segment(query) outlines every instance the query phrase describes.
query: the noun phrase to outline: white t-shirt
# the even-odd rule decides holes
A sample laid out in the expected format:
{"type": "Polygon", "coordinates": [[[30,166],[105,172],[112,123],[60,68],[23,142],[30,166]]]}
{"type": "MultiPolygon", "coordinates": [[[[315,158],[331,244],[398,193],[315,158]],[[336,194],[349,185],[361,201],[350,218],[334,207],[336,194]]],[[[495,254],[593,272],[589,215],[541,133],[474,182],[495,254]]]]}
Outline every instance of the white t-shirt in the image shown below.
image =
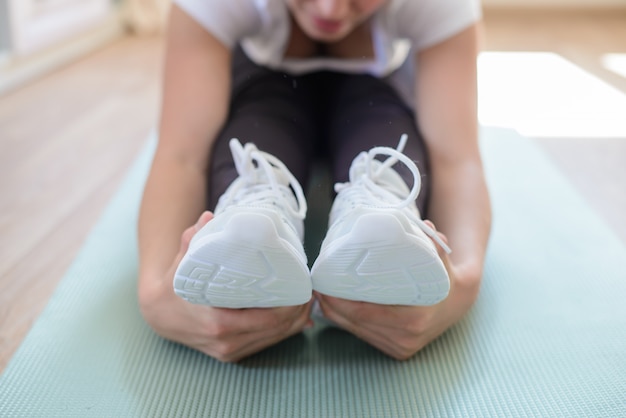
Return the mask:
{"type": "Polygon", "coordinates": [[[299,74],[320,70],[331,70],[350,73],[366,73],[389,80],[405,97],[408,103],[412,105],[412,95],[406,96],[407,89],[414,90],[406,83],[413,79],[413,59],[406,59],[414,52],[438,43],[458,33],[481,18],[480,0],[390,0],[374,14],[372,22],[372,34],[374,59],[344,59],[321,57],[301,59],[285,58],[284,53],[289,39],[291,22],[285,0],[173,0],[176,4],[231,49],[238,42],[251,60],[260,65],[294,74],[299,74]]]}

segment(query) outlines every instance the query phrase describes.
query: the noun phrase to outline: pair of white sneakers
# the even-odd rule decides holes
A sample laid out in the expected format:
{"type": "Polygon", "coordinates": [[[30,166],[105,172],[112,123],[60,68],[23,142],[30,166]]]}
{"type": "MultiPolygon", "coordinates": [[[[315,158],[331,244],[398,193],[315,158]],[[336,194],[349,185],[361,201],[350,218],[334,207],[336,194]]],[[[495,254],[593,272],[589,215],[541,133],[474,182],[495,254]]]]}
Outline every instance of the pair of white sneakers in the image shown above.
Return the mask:
{"type": "Polygon", "coordinates": [[[230,147],[239,176],[222,195],[214,212],[214,218],[195,234],[175,273],[174,288],[177,295],[190,302],[217,307],[238,308],[292,306],[306,303],[311,299],[312,291],[345,299],[382,304],[431,306],[445,299],[449,291],[449,278],[431,237],[449,253],[449,248],[432,229],[422,221],[415,202],[421,186],[419,169],[402,151],[406,143],[406,135],[402,136],[398,148],[376,147],[357,156],[351,164],[348,182],[335,184],[336,195],[329,217],[329,227],[318,257],[309,271],[303,245],[304,223],[307,207],[302,187],[281,161],[250,143],[243,145],[236,139],[230,140],[230,147]],[[392,166],[399,160],[414,173],[413,188],[409,188],[392,166]],[[374,158],[380,155],[388,157],[383,163],[374,158]]]}

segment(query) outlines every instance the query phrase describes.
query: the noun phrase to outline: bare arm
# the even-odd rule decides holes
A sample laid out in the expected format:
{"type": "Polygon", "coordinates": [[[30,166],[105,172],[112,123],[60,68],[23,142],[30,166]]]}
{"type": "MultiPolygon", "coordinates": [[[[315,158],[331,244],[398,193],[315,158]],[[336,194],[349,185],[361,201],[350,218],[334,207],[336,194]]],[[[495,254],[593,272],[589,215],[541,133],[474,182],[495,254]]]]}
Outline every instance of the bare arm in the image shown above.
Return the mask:
{"type": "Polygon", "coordinates": [[[490,204],[478,144],[476,69],[476,58],[478,51],[478,26],[474,26],[444,42],[418,53],[417,104],[419,124],[426,141],[431,159],[432,181],[432,193],[429,210],[430,217],[439,230],[445,234],[453,251],[450,261],[457,268],[459,280],[477,283],[482,275],[483,265],[490,228],[491,218],[490,204]]]}
{"type": "Polygon", "coordinates": [[[145,289],[144,282],[152,276],[162,276],[169,268],[178,250],[181,233],[195,222],[204,208],[206,195],[206,173],[211,145],[227,114],[230,84],[230,51],[184,12],[174,6],[171,15],[167,44],[163,92],[163,102],[160,126],[160,139],[151,171],[146,184],[139,220],[140,264],[140,289],[145,289]]]}
{"type": "Polygon", "coordinates": [[[172,282],[176,268],[185,253],[194,234],[213,218],[211,214],[202,212],[205,206],[207,182],[207,167],[213,142],[226,119],[230,92],[230,51],[215,38],[182,11],[175,6],[172,10],[166,57],[163,105],[160,127],[160,139],[143,197],[139,222],[140,265],[139,300],[141,311],[148,324],[162,337],[184,344],[223,361],[236,361],[300,331],[309,323],[310,304],[300,306],[269,309],[222,309],[188,303],[174,294],[172,282]]]}
{"type": "Polygon", "coordinates": [[[317,295],[326,317],[389,355],[399,359],[408,359],[463,317],[475,301],[480,283],[491,220],[490,206],[478,146],[476,99],[476,81],[477,27],[472,27],[457,35],[420,53],[418,57],[418,77],[416,81],[417,103],[419,124],[428,146],[433,177],[430,215],[442,235],[442,239],[447,240],[453,251],[451,259],[441,248],[439,253],[450,276],[450,293],[445,300],[433,306],[400,306],[380,305],[344,300],[323,295],[317,295]]]}

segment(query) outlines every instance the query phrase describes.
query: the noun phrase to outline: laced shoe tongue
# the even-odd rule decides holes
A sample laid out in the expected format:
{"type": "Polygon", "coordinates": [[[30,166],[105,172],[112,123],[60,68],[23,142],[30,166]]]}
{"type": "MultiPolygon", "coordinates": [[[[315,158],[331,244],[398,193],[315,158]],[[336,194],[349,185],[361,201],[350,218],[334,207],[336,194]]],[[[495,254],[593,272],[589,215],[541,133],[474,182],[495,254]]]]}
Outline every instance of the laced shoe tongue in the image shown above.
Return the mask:
{"type": "Polygon", "coordinates": [[[299,219],[304,219],[307,209],[306,201],[301,186],[285,165],[275,157],[271,155],[258,150],[254,144],[246,143],[244,147],[237,139],[233,138],[229,143],[240,181],[238,189],[244,188],[255,189],[268,197],[272,194],[283,197],[288,203],[286,208],[290,216],[299,219]]]}
{"type": "Polygon", "coordinates": [[[435,240],[447,253],[452,252],[445,242],[421,219],[415,203],[421,187],[421,180],[419,170],[415,163],[402,153],[407,141],[407,135],[403,134],[397,149],[386,147],[375,147],[367,152],[363,152],[356,157],[350,168],[349,177],[350,183],[335,183],[335,191],[338,193],[355,185],[359,185],[369,192],[369,194],[378,197],[390,207],[398,209],[414,209],[416,216],[414,220],[422,231],[435,240]],[[403,163],[413,173],[413,185],[410,190],[399,174],[391,168],[397,162],[403,163]],[[383,163],[374,158],[379,155],[383,155],[388,157],[383,163]]]}
{"type": "Polygon", "coordinates": [[[286,174],[276,167],[272,167],[272,171],[269,173],[262,168],[257,166],[250,172],[246,179],[247,184],[251,186],[258,185],[264,185],[273,183],[275,181],[279,185],[289,187],[290,181],[286,174]]]}
{"type": "Polygon", "coordinates": [[[298,203],[290,186],[290,180],[286,174],[277,167],[273,167],[270,173],[259,167],[257,167],[246,176],[245,181],[247,191],[242,191],[243,194],[253,192],[253,191],[266,192],[272,188],[271,184],[273,183],[278,187],[278,192],[282,197],[284,202],[290,205],[294,211],[298,211],[298,203]]]}
{"type": "MultiPolygon", "coordinates": [[[[393,168],[384,168],[381,170],[383,163],[377,160],[367,160],[362,164],[358,164],[355,168],[355,180],[351,178],[351,182],[363,181],[364,179],[369,177],[373,182],[398,198],[398,202],[404,200],[410,193],[410,189],[400,175],[393,168]],[[371,175],[368,175],[368,172],[366,164],[371,164],[370,171],[371,175]]],[[[388,195],[383,196],[388,198],[388,195]]]]}
{"type": "MultiPolygon", "coordinates": [[[[337,183],[334,190],[337,192],[349,185],[355,186],[361,188],[369,195],[373,198],[380,200],[383,205],[397,205],[402,203],[410,195],[411,191],[408,186],[396,170],[392,168],[393,163],[398,160],[390,161],[392,165],[386,160],[382,162],[366,152],[361,152],[354,160],[350,168],[349,175],[349,183],[337,183]]],[[[388,159],[393,157],[388,156],[388,159]]]]}

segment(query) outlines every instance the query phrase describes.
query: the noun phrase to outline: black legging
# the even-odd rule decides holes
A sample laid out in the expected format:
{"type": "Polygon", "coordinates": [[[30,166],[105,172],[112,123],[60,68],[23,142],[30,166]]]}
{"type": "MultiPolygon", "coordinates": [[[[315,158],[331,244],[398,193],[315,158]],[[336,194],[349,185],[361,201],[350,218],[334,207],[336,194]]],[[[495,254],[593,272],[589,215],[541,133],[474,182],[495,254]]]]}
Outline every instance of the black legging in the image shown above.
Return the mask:
{"type": "MultiPolygon", "coordinates": [[[[333,182],[348,181],[348,171],[353,158],[361,152],[376,146],[396,147],[402,134],[406,133],[409,137],[404,153],[418,164],[422,177],[422,190],[417,201],[421,214],[425,215],[429,190],[429,171],[426,147],[416,123],[414,113],[385,81],[368,75],[358,75],[324,71],[295,76],[256,65],[238,47],[233,53],[233,85],[228,119],[214,143],[209,176],[209,209],[214,209],[219,198],[237,175],[228,144],[232,137],[238,138],[242,143],[253,142],[258,148],[279,158],[305,188],[312,163],[321,157],[330,162],[333,182]]],[[[412,173],[401,164],[394,166],[410,187],[413,180],[412,173]]]]}

